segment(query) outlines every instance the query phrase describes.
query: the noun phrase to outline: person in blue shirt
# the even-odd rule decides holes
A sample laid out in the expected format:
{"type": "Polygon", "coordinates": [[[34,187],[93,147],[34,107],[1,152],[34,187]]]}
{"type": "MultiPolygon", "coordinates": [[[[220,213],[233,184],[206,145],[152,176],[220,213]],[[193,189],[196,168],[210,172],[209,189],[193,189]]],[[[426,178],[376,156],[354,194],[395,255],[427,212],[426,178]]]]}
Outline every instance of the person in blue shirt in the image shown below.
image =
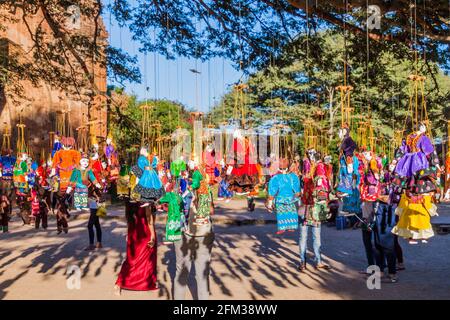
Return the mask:
{"type": "Polygon", "coordinates": [[[289,161],[286,159],[280,159],[279,166],[280,172],[270,179],[268,189],[268,209],[270,210],[274,209],[277,219],[277,234],[281,234],[287,231],[294,231],[298,229],[298,216],[296,203],[299,201],[300,189],[300,182],[297,175],[289,172],[289,161]]]}

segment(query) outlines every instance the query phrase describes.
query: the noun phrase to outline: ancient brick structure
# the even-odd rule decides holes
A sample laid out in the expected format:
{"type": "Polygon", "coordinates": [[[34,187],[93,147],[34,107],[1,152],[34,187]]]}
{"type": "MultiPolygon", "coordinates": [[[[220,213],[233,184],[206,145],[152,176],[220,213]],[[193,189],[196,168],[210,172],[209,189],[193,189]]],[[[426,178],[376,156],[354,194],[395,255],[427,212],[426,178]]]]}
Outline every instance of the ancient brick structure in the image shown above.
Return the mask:
{"type": "MultiPolygon", "coordinates": [[[[76,129],[81,125],[88,125],[90,134],[99,137],[106,137],[107,114],[106,109],[106,100],[103,94],[99,94],[93,98],[87,95],[91,88],[79,90],[85,95],[80,98],[53,87],[47,83],[43,82],[36,86],[27,81],[22,81],[24,98],[18,98],[19,104],[9,97],[11,93],[8,85],[0,91],[0,129],[2,133],[5,126],[9,126],[13,134],[12,141],[15,145],[16,133],[16,127],[20,117],[27,127],[27,142],[36,156],[42,148],[49,145],[49,131],[57,131],[57,119],[63,117],[57,112],[65,112],[65,117],[70,119],[70,126],[76,139],[76,129]]],[[[22,59],[31,61],[33,52],[32,48],[34,44],[29,31],[22,19],[20,12],[14,13],[16,21],[8,22],[6,30],[0,29],[0,44],[2,51],[0,55],[6,56],[14,50],[19,51],[22,59]]],[[[100,92],[105,93],[107,88],[107,78],[105,64],[95,63],[90,63],[91,72],[94,76],[94,82],[100,92]]],[[[38,11],[34,16],[27,16],[27,22],[32,32],[40,24],[49,36],[52,35],[50,28],[44,21],[42,12],[38,11]]],[[[72,28],[74,32],[92,35],[95,26],[93,22],[81,16],[78,22],[75,22],[72,28]]],[[[99,41],[107,42],[107,33],[101,21],[99,41]]],[[[0,15],[11,14],[0,7],[0,15]]]]}

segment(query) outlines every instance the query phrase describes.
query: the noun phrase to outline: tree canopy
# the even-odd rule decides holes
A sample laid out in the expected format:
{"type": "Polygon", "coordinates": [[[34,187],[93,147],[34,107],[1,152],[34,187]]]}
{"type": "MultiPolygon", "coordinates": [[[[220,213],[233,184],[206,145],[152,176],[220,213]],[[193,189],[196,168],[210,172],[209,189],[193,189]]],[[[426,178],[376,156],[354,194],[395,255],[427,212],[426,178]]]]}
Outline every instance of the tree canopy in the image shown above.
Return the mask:
{"type": "MultiPolygon", "coordinates": [[[[277,60],[267,67],[251,74],[247,82],[249,88],[246,99],[246,109],[254,125],[281,123],[287,124],[297,132],[303,132],[305,120],[311,119],[318,128],[326,129],[327,140],[331,142],[336,138],[341,115],[339,93],[335,87],[344,84],[344,66],[342,57],[345,53],[343,35],[330,31],[316,33],[310,38],[299,38],[300,43],[306,40],[311,54],[306,57],[296,54],[296,46],[289,46],[277,60]]],[[[411,130],[408,120],[409,97],[411,93],[410,82],[407,77],[412,73],[427,74],[424,93],[427,104],[428,116],[433,126],[433,135],[442,137],[446,131],[446,120],[450,115],[450,77],[446,76],[436,63],[422,60],[410,60],[409,47],[375,42],[368,48],[370,55],[368,60],[366,50],[360,51],[361,39],[355,35],[348,38],[346,44],[348,58],[347,83],[354,87],[351,96],[355,129],[359,122],[370,120],[380,141],[393,141],[395,131],[406,129],[411,130]]],[[[210,117],[218,123],[234,117],[235,99],[235,92],[229,92],[212,111],[210,117]]]]}
{"type": "Polygon", "coordinates": [[[399,43],[406,44],[426,53],[429,60],[439,63],[444,70],[449,70],[449,52],[448,47],[450,40],[448,22],[449,7],[447,1],[405,0],[390,1],[378,0],[370,1],[381,9],[381,29],[366,30],[367,13],[366,2],[362,0],[349,1],[345,0],[321,1],[315,0],[229,0],[225,1],[205,0],[132,0],[25,0],[1,0],[0,5],[0,28],[4,28],[7,22],[18,20],[26,24],[30,16],[42,13],[42,20],[36,28],[26,25],[33,42],[32,59],[25,62],[10,56],[7,64],[2,53],[1,85],[20,79],[28,79],[36,83],[42,79],[55,86],[75,91],[83,89],[98,93],[90,64],[99,63],[108,67],[108,75],[120,83],[126,81],[139,82],[141,78],[136,58],[124,51],[107,45],[104,28],[100,17],[108,11],[121,25],[130,29],[134,39],[140,43],[142,52],[159,52],[170,58],[181,56],[206,59],[216,56],[225,57],[235,62],[236,67],[250,72],[267,65],[272,57],[278,57],[288,45],[294,45],[301,53],[306,50],[297,42],[307,31],[333,29],[363,37],[366,31],[369,38],[378,42],[387,42],[393,46],[399,43]],[[69,10],[73,5],[78,6],[81,18],[92,22],[93,28],[85,32],[77,32],[67,26],[67,20],[74,16],[74,12],[69,10]]]}

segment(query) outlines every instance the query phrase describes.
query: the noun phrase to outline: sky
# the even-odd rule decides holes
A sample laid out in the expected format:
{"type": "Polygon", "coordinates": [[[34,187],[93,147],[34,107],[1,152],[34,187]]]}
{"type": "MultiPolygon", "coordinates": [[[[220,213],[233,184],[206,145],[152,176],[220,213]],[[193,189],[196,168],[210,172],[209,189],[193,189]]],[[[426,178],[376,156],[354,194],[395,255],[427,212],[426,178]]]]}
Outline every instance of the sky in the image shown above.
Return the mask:
{"type": "MultiPolygon", "coordinates": [[[[115,20],[107,13],[103,18],[110,36],[109,41],[112,46],[123,49],[133,56],[137,55],[139,60],[138,64],[142,75],[142,84],[125,83],[125,89],[128,94],[136,94],[139,99],[166,99],[180,102],[192,110],[206,112],[220,101],[221,96],[229,90],[231,85],[238,81],[243,76],[241,72],[233,68],[232,62],[218,57],[205,62],[180,57],[174,60],[168,60],[159,54],[151,53],[145,55],[139,52],[139,43],[133,40],[128,28],[120,28],[115,20]],[[196,69],[200,74],[193,73],[189,69],[196,69]]],[[[120,85],[112,79],[108,79],[108,85],[120,85]]]]}

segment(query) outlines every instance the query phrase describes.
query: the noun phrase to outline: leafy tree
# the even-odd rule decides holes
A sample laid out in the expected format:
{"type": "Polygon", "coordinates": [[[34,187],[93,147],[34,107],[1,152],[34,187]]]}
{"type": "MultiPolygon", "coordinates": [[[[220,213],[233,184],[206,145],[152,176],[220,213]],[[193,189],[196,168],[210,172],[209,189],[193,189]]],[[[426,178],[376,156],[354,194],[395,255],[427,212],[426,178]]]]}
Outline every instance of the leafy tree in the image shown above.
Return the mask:
{"type": "Polygon", "coordinates": [[[417,47],[421,48],[426,45],[429,58],[448,67],[449,55],[448,44],[450,40],[446,18],[448,14],[448,2],[443,0],[431,1],[418,0],[416,7],[410,8],[411,0],[386,1],[380,0],[371,1],[370,5],[377,5],[381,11],[381,29],[366,30],[367,13],[366,0],[345,1],[341,0],[324,1],[304,0],[265,0],[261,1],[239,0],[218,1],[212,0],[160,0],[151,2],[140,0],[133,2],[129,0],[113,0],[110,9],[120,23],[128,26],[136,39],[141,42],[144,51],[157,51],[172,59],[178,55],[206,59],[216,56],[226,57],[236,62],[236,67],[251,72],[250,67],[259,67],[267,65],[270,55],[279,55],[287,45],[294,42],[298,35],[305,34],[307,21],[311,29],[316,30],[332,29],[345,30],[363,39],[367,36],[372,40],[396,43],[411,44],[411,37],[417,38],[417,47]],[[417,32],[411,33],[411,19],[417,27],[417,32]]]}
{"type": "Polygon", "coordinates": [[[141,143],[142,131],[142,123],[143,115],[142,106],[146,104],[154,107],[151,117],[151,125],[158,121],[162,124],[161,129],[161,136],[168,137],[179,127],[187,129],[190,129],[189,116],[188,110],[182,105],[178,103],[166,100],[155,100],[139,101],[135,95],[130,96],[124,93],[123,89],[114,88],[110,88],[110,92],[111,100],[115,101],[114,105],[110,106],[109,114],[109,118],[110,129],[114,136],[114,140],[118,144],[122,159],[129,161],[135,156],[141,143]]]}
{"type": "MultiPolygon", "coordinates": [[[[306,45],[311,53],[307,55],[295,53],[299,50],[293,43],[285,48],[285,52],[270,66],[254,73],[248,79],[248,110],[254,110],[255,124],[282,122],[288,124],[295,132],[303,132],[305,119],[312,119],[317,127],[327,128],[330,151],[336,151],[337,142],[336,138],[341,116],[339,92],[335,88],[344,83],[344,60],[347,66],[347,84],[354,87],[351,96],[353,115],[360,117],[354,120],[354,125],[361,121],[370,119],[376,130],[376,136],[388,142],[393,140],[395,130],[401,130],[407,124],[410,89],[410,81],[406,79],[411,73],[426,74],[425,94],[429,118],[433,126],[434,136],[443,136],[446,126],[445,119],[449,116],[450,110],[448,103],[450,96],[450,78],[446,76],[436,63],[419,59],[416,65],[411,59],[411,53],[407,46],[393,45],[389,42],[372,42],[369,47],[369,60],[366,51],[358,51],[361,45],[359,36],[347,37],[345,47],[343,36],[332,31],[322,31],[307,38],[299,37],[297,44],[302,47],[306,45]]],[[[212,111],[213,115],[222,121],[225,113],[225,118],[232,117],[234,106],[233,93],[228,93],[212,111]]],[[[406,126],[407,133],[411,126],[406,126]]]]}
{"type": "Polygon", "coordinates": [[[1,39],[0,62],[0,90],[5,94],[20,96],[23,91],[21,80],[30,80],[36,87],[43,81],[72,95],[81,97],[86,94],[91,97],[98,95],[106,95],[96,85],[93,65],[97,65],[108,70],[108,75],[120,82],[127,81],[140,82],[140,71],[136,67],[136,58],[121,50],[107,45],[107,34],[101,16],[104,11],[103,1],[85,0],[81,1],[77,0],[1,0],[0,5],[0,35],[6,31],[7,25],[11,28],[19,28],[19,24],[24,25],[27,33],[32,42],[31,50],[27,52],[17,43],[8,43],[6,39],[1,39]],[[80,20],[80,26],[75,28],[76,22],[80,20]],[[6,84],[9,92],[3,92],[6,84]]]}

